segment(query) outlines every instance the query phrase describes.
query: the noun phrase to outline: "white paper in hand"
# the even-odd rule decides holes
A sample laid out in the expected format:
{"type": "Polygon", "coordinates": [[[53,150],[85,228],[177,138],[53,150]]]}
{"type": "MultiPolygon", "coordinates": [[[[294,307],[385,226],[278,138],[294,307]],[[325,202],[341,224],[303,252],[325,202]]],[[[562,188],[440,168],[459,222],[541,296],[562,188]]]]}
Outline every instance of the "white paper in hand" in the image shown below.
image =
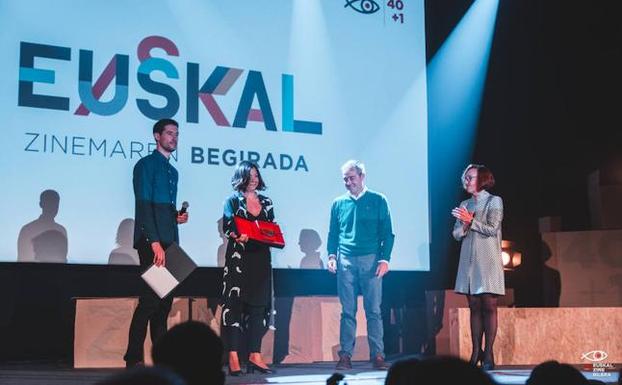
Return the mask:
{"type": "Polygon", "coordinates": [[[166,262],[164,267],[157,267],[153,265],[146,270],[141,276],[145,281],[156,293],[161,299],[167,295],[177,286],[182,282],[196,269],[196,265],[188,255],[175,243],[174,243],[166,249],[166,262]]]}
{"type": "Polygon", "coordinates": [[[165,266],[159,267],[153,265],[145,271],[142,275],[142,277],[146,282],[156,293],[160,298],[163,298],[169,293],[180,283],[171,273],[165,266]]]}

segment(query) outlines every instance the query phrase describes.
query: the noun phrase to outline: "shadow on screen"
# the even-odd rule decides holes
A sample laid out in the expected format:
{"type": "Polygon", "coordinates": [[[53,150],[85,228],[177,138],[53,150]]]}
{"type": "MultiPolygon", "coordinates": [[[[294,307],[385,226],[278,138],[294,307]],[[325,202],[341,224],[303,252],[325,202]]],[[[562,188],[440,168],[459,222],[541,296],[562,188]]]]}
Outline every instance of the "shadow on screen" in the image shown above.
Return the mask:
{"type": "Polygon", "coordinates": [[[300,249],[304,254],[300,262],[300,268],[309,269],[323,269],[324,267],[319,249],[322,244],[322,241],[318,232],[312,229],[303,229],[300,231],[298,244],[300,249]]]}
{"type": "Polygon", "coordinates": [[[108,264],[115,265],[139,265],[139,260],[137,252],[133,247],[133,241],[135,220],[131,218],[125,218],[120,223],[117,230],[116,241],[117,247],[111,251],[109,255],[108,264]]]}
{"type": "Polygon", "coordinates": [[[59,210],[60,198],[59,194],[54,190],[45,190],[40,194],[39,206],[42,211],[41,215],[36,219],[21,228],[18,238],[18,254],[17,258],[18,262],[48,262],[67,263],[68,243],[66,228],[55,221],[59,210]]]}

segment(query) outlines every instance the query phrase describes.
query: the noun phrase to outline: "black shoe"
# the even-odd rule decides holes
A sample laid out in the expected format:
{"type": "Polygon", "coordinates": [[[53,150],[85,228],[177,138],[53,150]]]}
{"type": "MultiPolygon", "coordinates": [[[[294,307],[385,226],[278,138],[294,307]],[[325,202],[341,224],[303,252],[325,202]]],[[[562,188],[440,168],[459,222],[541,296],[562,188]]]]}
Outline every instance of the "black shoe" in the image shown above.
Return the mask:
{"type": "Polygon", "coordinates": [[[275,373],[275,371],[269,368],[265,368],[261,367],[250,361],[249,360],[247,368],[247,372],[248,374],[252,374],[256,371],[257,371],[262,374],[271,374],[275,373]]]}
{"type": "Polygon", "coordinates": [[[348,370],[352,369],[352,366],[350,356],[349,356],[345,354],[344,355],[340,355],[340,358],[336,366],[336,370],[348,370]]]}
{"type": "Polygon", "coordinates": [[[130,368],[144,366],[144,362],[142,361],[128,360],[130,361],[126,361],[126,368],[130,368]]]}
{"type": "Polygon", "coordinates": [[[470,364],[477,367],[479,365],[477,364],[482,364],[484,356],[484,351],[480,349],[478,353],[475,357],[472,355],[470,360],[470,364]]]}
{"type": "Polygon", "coordinates": [[[374,369],[383,370],[388,370],[390,366],[384,359],[384,357],[380,355],[378,355],[373,359],[372,360],[372,364],[374,369]]]}
{"type": "Polygon", "coordinates": [[[240,370],[232,371],[231,368],[228,368],[228,375],[236,377],[243,376],[244,373],[240,370]]]}
{"type": "Polygon", "coordinates": [[[493,370],[495,367],[494,357],[493,353],[489,353],[491,354],[485,354],[482,363],[482,369],[485,370],[493,370]]]}

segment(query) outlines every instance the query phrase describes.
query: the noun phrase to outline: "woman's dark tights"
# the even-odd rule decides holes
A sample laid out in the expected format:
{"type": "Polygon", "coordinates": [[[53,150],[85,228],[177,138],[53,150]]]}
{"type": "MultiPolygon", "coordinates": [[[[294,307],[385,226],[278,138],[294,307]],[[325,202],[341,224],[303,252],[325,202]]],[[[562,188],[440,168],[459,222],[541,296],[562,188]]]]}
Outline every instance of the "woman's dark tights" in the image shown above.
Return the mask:
{"type": "Polygon", "coordinates": [[[489,293],[475,295],[467,295],[468,302],[470,310],[470,323],[472,343],[472,353],[470,362],[475,365],[478,361],[483,360],[494,362],[493,353],[493,346],[497,331],[498,322],[497,317],[497,296],[489,293]],[[483,336],[485,343],[483,353],[483,357],[481,356],[482,342],[483,336]]]}

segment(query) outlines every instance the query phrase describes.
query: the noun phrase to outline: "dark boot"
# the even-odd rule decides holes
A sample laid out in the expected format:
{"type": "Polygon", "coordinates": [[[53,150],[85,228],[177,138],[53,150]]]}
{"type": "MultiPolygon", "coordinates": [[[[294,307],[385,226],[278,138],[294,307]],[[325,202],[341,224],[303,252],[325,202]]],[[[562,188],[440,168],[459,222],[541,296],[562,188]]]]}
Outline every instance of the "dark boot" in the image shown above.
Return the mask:
{"type": "Polygon", "coordinates": [[[343,354],[344,355],[340,355],[340,358],[336,366],[336,370],[348,370],[352,369],[351,359],[349,355],[343,354]]]}
{"type": "Polygon", "coordinates": [[[377,355],[376,357],[372,359],[373,368],[375,369],[382,370],[388,370],[390,366],[384,359],[385,358],[381,355],[377,355]]]}

